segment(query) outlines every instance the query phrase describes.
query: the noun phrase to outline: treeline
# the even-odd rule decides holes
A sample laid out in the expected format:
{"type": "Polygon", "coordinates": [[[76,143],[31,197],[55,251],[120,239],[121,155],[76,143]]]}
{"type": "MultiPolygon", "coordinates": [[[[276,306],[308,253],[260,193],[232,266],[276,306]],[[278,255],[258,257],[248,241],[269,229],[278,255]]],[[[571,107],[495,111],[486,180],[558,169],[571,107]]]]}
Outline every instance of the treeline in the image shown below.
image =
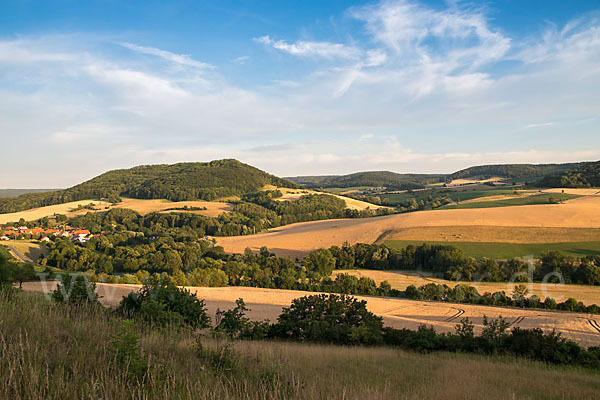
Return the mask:
{"type": "Polygon", "coordinates": [[[174,201],[203,200],[213,200],[220,197],[235,196],[256,191],[268,184],[284,187],[298,187],[294,183],[274,176],[233,159],[226,159],[202,163],[182,163],[170,165],[150,165],[111,171],[68,189],[44,193],[31,193],[12,198],[0,198],[0,213],[9,213],[39,207],[87,199],[106,199],[111,202],[120,202],[121,196],[144,199],[166,199],[174,201]]]}
{"type": "MultiPolygon", "coordinates": [[[[336,269],[348,269],[359,268],[384,270],[388,269],[417,270],[436,273],[446,279],[458,281],[476,281],[505,282],[512,278],[517,282],[528,281],[530,263],[518,258],[503,261],[486,258],[477,259],[465,256],[461,250],[450,245],[434,245],[425,243],[417,246],[411,245],[398,250],[389,248],[384,245],[372,245],[359,243],[352,246],[346,245],[340,247],[334,246],[329,249],[336,260],[336,269]]],[[[549,283],[559,283],[561,276],[565,283],[573,283],[595,285],[600,285],[600,256],[588,256],[580,258],[565,255],[559,252],[552,251],[543,254],[541,258],[533,263],[532,278],[541,282],[546,276],[549,283]]]]}
{"type": "Polygon", "coordinates": [[[536,295],[527,296],[528,292],[525,285],[517,285],[513,291],[512,296],[507,295],[504,291],[480,294],[475,287],[462,284],[452,288],[446,285],[431,283],[418,287],[414,285],[408,286],[403,294],[407,298],[415,300],[448,301],[447,302],[492,306],[513,307],[556,310],[575,312],[600,314],[600,307],[595,304],[587,306],[573,298],[569,298],[561,303],[557,303],[555,299],[548,297],[543,301],[536,295]]]}
{"type": "Polygon", "coordinates": [[[569,170],[558,174],[547,176],[537,184],[544,187],[564,187],[577,188],[600,187],[600,162],[595,162],[593,163],[588,163],[578,168],[569,170]]]}

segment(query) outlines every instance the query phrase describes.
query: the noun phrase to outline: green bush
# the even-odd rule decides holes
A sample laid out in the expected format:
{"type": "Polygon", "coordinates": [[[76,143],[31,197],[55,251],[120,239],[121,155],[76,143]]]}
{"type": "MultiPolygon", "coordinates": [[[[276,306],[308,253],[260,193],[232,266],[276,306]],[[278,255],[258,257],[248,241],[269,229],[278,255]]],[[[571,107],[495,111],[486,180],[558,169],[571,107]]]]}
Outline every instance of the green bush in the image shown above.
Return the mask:
{"type": "Polygon", "coordinates": [[[294,300],[289,308],[284,308],[282,313],[278,318],[278,322],[272,327],[274,336],[302,341],[328,342],[344,344],[376,344],[382,342],[382,333],[383,325],[382,318],[375,315],[367,310],[365,301],[360,301],[350,296],[329,294],[329,295],[322,294],[302,297],[294,300]]]}
{"type": "Polygon", "coordinates": [[[111,336],[112,340],[109,346],[109,350],[113,357],[112,359],[118,368],[127,372],[128,376],[142,378],[147,369],[148,363],[143,357],[140,342],[140,336],[135,333],[133,327],[133,321],[129,320],[123,320],[115,322],[115,332],[111,336]]]}
{"type": "Polygon", "coordinates": [[[51,296],[53,300],[59,303],[78,304],[99,304],[98,300],[99,296],[96,292],[96,284],[92,282],[84,275],[63,275],[58,283],[57,288],[53,291],[51,296]]]}
{"type": "Polygon", "coordinates": [[[180,327],[186,326],[195,329],[203,329],[209,327],[210,319],[206,313],[204,301],[199,299],[187,289],[179,288],[169,281],[159,278],[153,278],[146,282],[139,293],[132,292],[123,298],[116,311],[123,315],[137,318],[152,324],[179,326],[180,327]]]}

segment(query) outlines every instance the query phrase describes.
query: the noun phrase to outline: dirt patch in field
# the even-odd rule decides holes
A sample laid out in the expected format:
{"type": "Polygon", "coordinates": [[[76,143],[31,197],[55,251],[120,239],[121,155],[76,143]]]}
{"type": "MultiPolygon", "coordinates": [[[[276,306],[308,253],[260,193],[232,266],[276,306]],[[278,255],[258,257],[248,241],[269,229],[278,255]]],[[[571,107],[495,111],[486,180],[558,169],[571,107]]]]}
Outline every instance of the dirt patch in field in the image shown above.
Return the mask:
{"type": "Polygon", "coordinates": [[[595,241],[600,240],[600,228],[576,228],[524,227],[489,226],[442,226],[440,227],[421,227],[401,228],[387,232],[378,239],[376,243],[382,243],[387,240],[414,240],[460,242],[491,242],[514,243],[550,243],[595,241]]]}
{"type": "MultiPolygon", "coordinates": [[[[378,315],[382,316],[386,325],[398,328],[417,329],[419,325],[427,324],[442,332],[452,331],[461,318],[468,318],[475,324],[476,332],[481,332],[484,315],[490,318],[505,317],[509,323],[525,328],[539,328],[549,331],[554,329],[568,338],[575,340],[585,346],[600,346],[600,333],[593,328],[589,320],[600,321],[600,316],[574,313],[481,306],[435,302],[416,301],[404,299],[357,296],[356,297],[367,302],[368,309],[378,315]]],[[[247,315],[254,320],[268,320],[275,322],[283,307],[289,306],[293,299],[312,294],[311,292],[243,287],[205,288],[195,287],[189,289],[206,302],[208,312],[213,320],[217,309],[222,310],[234,307],[236,299],[242,298],[251,310],[247,315]]],[[[114,306],[131,291],[139,289],[139,285],[98,284],[98,293],[102,296],[101,300],[105,305],[114,306]]],[[[55,287],[55,282],[48,282],[45,288],[41,282],[30,282],[23,285],[25,290],[40,291],[49,291],[55,287]]]]}
{"type": "Polygon", "coordinates": [[[449,227],[466,226],[558,228],[600,228],[600,196],[586,196],[567,201],[563,204],[549,204],[488,208],[439,210],[423,211],[364,219],[345,219],[308,222],[289,225],[264,233],[248,236],[224,237],[216,238],[219,245],[229,252],[242,253],[246,247],[257,250],[266,245],[270,250],[281,256],[301,257],[314,250],[342,244],[347,240],[350,244],[359,243],[372,243],[388,232],[406,228],[427,227],[449,227]]]}

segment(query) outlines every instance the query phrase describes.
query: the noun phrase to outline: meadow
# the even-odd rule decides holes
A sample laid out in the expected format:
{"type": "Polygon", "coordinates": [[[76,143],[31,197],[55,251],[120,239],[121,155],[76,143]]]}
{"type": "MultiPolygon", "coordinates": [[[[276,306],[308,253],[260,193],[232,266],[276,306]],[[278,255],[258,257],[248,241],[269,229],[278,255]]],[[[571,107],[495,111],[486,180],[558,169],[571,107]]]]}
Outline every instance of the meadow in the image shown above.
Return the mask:
{"type": "Polygon", "coordinates": [[[600,388],[600,377],[597,371],[576,367],[557,367],[510,357],[492,357],[445,353],[422,354],[381,347],[368,348],[296,343],[277,341],[219,341],[188,330],[155,329],[141,325],[135,327],[135,333],[140,339],[141,353],[147,362],[145,379],[138,379],[116,363],[113,355],[115,335],[122,334],[120,324],[107,309],[82,306],[76,307],[50,303],[40,294],[22,293],[9,300],[0,297],[0,353],[2,360],[0,371],[0,398],[59,399],[99,398],[122,399],[147,399],[164,398],[191,399],[411,399],[434,398],[458,399],[477,398],[495,399],[522,398],[550,399],[563,398],[595,399],[600,388]],[[216,350],[222,357],[216,360],[200,356],[196,346],[199,341],[204,348],[216,350]],[[226,360],[228,368],[218,368],[226,360]]]}

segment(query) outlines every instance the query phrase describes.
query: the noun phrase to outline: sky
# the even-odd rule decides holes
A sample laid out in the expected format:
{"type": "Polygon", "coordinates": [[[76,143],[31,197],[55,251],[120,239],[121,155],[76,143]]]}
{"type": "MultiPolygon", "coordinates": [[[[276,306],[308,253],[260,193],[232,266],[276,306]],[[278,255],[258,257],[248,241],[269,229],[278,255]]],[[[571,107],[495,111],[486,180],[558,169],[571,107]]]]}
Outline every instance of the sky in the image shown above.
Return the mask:
{"type": "Polygon", "coordinates": [[[465,1],[384,0],[380,1],[322,0],[251,1],[247,0],[166,1],[144,0],[0,0],[0,154],[4,170],[0,175],[0,188],[55,188],[72,186],[106,171],[138,165],[235,158],[280,176],[343,174],[368,170],[387,170],[397,172],[445,173],[480,164],[569,162],[600,159],[600,3],[596,1],[531,0],[465,1]]]}

